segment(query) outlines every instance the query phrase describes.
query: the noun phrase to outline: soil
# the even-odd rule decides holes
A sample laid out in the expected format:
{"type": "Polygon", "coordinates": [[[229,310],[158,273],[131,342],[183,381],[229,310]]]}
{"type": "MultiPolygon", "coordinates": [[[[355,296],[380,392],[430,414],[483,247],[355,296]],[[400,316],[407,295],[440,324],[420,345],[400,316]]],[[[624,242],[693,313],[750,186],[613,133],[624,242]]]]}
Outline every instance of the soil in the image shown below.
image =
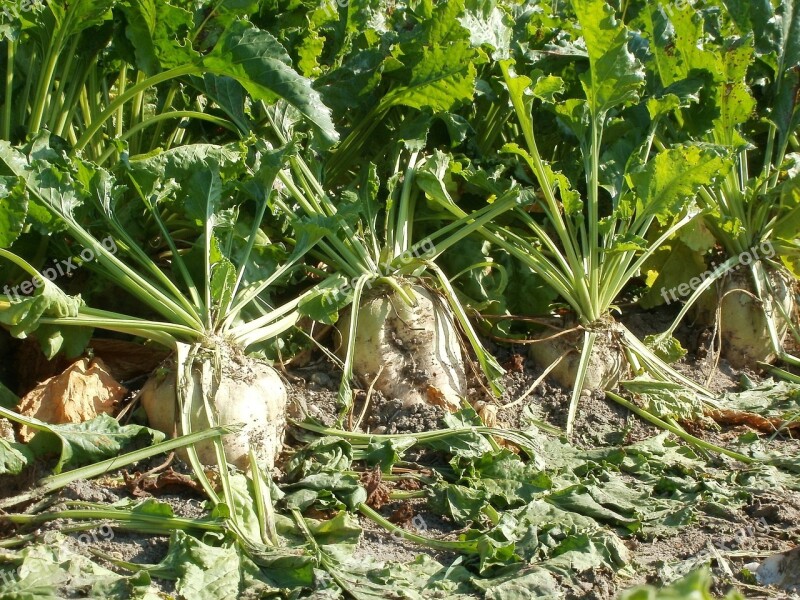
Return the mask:
{"type": "MultiPolygon", "coordinates": [[[[630,586],[657,581],[661,573],[678,563],[720,548],[737,550],[714,561],[715,581],[735,581],[744,565],[765,556],[790,549],[800,541],[800,495],[777,490],[754,491],[751,500],[743,509],[712,517],[705,513],[694,523],[677,530],[672,537],[648,539],[627,538],[633,566],[621,576],[602,570],[581,574],[583,592],[568,597],[610,600],[630,586]]],[[[543,371],[529,358],[526,346],[496,346],[487,340],[487,347],[507,369],[504,394],[496,401],[489,396],[483,383],[474,375],[469,382],[468,400],[475,406],[492,407],[499,426],[517,428],[534,419],[556,428],[564,428],[571,393],[546,379],[534,386],[543,371]]],[[[629,444],[655,435],[659,431],[598,392],[584,392],[580,398],[572,443],[585,448],[629,444]]],[[[289,392],[291,417],[298,420],[309,416],[326,426],[334,426],[338,412],[337,395],[341,372],[326,359],[321,359],[284,373],[289,392]]],[[[350,424],[359,423],[363,432],[396,433],[424,431],[442,427],[443,408],[417,405],[406,407],[397,399],[356,389],[353,414],[345,417],[350,424]]],[[[74,550],[92,557],[108,568],[115,568],[105,557],[142,564],[155,564],[165,556],[168,538],[123,532],[98,529],[89,545],[85,534],[72,534],[74,550]]],[[[365,518],[359,517],[363,532],[355,556],[407,563],[424,552],[447,566],[457,555],[427,550],[392,535],[365,518]]],[[[52,498],[55,507],[66,499],[107,503],[134,497],[118,473],[101,480],[75,482],[52,498]]],[[[379,511],[389,518],[403,510],[422,519],[414,521],[409,517],[403,526],[413,532],[416,523],[424,522],[427,536],[456,538],[456,525],[427,512],[419,501],[386,503],[379,511]]],[[[701,343],[704,336],[685,324],[676,335],[690,353],[675,366],[682,373],[703,383],[711,371],[701,343]]],[[[201,495],[186,486],[156,496],[171,505],[176,516],[197,517],[206,514],[201,495]]],[[[640,336],[664,330],[671,321],[670,310],[636,313],[625,319],[625,325],[640,336]]],[[[715,391],[735,390],[742,376],[757,380],[759,374],[731,369],[721,360],[708,385],[715,391]]],[[[752,585],[737,579],[737,587],[749,598],[799,598],[752,585]]],[[[726,431],[706,432],[711,440],[725,440],[745,432],[744,427],[726,431]]],[[[777,439],[772,442],[785,447],[788,455],[800,451],[798,441],[777,439]]],[[[131,470],[148,471],[164,459],[157,457],[146,464],[135,465],[131,470]]],[[[158,579],[161,593],[174,594],[174,583],[158,579]]],[[[55,521],[42,528],[58,529],[65,524],[55,521]]],[[[287,443],[292,445],[297,434],[290,429],[287,443]]],[[[15,491],[4,484],[2,496],[15,491]]],[[[724,595],[725,583],[713,591],[724,595]]]]}

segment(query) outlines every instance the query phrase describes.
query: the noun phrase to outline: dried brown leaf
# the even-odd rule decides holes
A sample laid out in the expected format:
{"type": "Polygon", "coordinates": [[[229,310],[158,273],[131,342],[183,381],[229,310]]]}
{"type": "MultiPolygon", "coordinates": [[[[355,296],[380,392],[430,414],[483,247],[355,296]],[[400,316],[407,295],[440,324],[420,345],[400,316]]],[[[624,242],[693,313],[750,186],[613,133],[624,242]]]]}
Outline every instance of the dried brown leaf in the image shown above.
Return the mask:
{"type": "MultiPolygon", "coordinates": [[[[19,407],[20,413],[51,424],[80,423],[91,419],[101,414],[113,414],[117,403],[125,396],[126,390],[109,373],[101,359],[82,359],[74,363],[63,372],[44,381],[38,385],[21,399],[19,407]]],[[[20,437],[23,442],[29,441],[35,432],[23,426],[20,430],[20,437]]]]}

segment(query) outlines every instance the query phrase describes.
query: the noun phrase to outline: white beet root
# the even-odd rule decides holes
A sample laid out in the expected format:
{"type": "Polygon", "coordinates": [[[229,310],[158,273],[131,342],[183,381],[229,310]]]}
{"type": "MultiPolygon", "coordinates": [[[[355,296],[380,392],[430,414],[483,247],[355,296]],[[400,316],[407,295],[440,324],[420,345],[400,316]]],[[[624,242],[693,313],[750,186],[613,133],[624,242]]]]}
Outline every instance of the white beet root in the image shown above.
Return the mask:
{"type": "MultiPolygon", "coordinates": [[[[584,331],[577,329],[556,337],[550,337],[554,334],[548,331],[542,338],[551,338],[530,345],[529,356],[544,370],[562,356],[565,356],[550,372],[548,376],[562,388],[571,389],[575,386],[584,340],[584,331]]],[[[585,378],[581,390],[599,390],[613,388],[628,371],[628,363],[617,334],[614,322],[599,331],[594,343],[585,378]]]]}
{"type": "Polygon", "coordinates": [[[749,270],[735,272],[726,278],[719,293],[713,288],[701,297],[696,314],[698,322],[709,327],[713,326],[718,305],[719,311],[721,338],[721,354],[733,368],[755,367],[756,362],[772,362],[776,356],[769,334],[765,311],[771,314],[778,333],[778,339],[782,343],[788,331],[788,325],[778,306],[781,304],[786,314],[792,315],[795,309],[794,282],[792,277],[780,271],[769,271],[768,277],[774,294],[767,294],[764,305],[754,297],[754,288],[749,270]]]}
{"type": "MultiPolygon", "coordinates": [[[[224,436],[222,440],[227,462],[243,469],[247,468],[249,448],[252,446],[257,459],[266,469],[271,469],[282,447],[282,442],[286,421],[285,416],[288,400],[286,388],[278,373],[267,364],[244,358],[241,362],[225,370],[216,392],[212,405],[216,412],[216,425],[226,425],[240,423],[245,426],[238,432],[224,436]]],[[[142,390],[141,401],[151,427],[170,435],[176,430],[178,434],[182,434],[177,406],[175,369],[171,369],[165,377],[151,376],[142,390]]],[[[193,370],[194,383],[191,410],[191,426],[193,433],[210,427],[204,406],[200,370],[196,366],[193,370]]],[[[212,439],[195,445],[199,460],[206,465],[216,464],[216,456],[212,439]]],[[[179,456],[187,461],[187,455],[185,449],[180,449],[179,456]]]]}
{"type": "MultiPolygon", "coordinates": [[[[450,312],[442,300],[422,286],[414,285],[412,289],[416,299],[416,306],[410,306],[393,291],[384,291],[363,300],[357,312],[357,326],[352,370],[366,387],[375,382],[375,388],[386,397],[400,399],[406,407],[419,403],[443,406],[450,411],[458,410],[467,390],[465,369],[458,332],[450,312]]],[[[343,342],[338,354],[343,358],[346,352],[347,337],[352,313],[347,313],[342,318],[338,326],[343,342]]]]}

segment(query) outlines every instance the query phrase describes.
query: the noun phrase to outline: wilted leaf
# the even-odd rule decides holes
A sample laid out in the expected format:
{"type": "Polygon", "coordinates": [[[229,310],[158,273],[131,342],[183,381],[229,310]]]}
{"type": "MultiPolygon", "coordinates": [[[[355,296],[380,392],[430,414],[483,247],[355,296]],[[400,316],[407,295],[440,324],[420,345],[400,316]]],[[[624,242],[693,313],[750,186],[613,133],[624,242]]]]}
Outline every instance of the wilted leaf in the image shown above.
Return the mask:
{"type": "Polygon", "coordinates": [[[151,586],[150,577],[146,572],[140,572],[128,577],[120,575],[97,564],[70,549],[72,545],[62,534],[50,531],[45,533],[41,542],[30,545],[18,552],[4,551],[0,558],[4,566],[0,570],[0,597],[10,599],[35,599],[66,598],[78,595],[89,598],[115,600],[153,600],[158,597],[155,588],[151,586]],[[10,564],[16,568],[9,569],[10,564]]]}
{"type": "Polygon", "coordinates": [[[673,363],[685,356],[687,352],[676,338],[672,336],[666,337],[662,335],[647,335],[644,340],[645,345],[653,351],[658,356],[667,363],[673,363]]]}
{"type": "Polygon", "coordinates": [[[67,468],[73,468],[119,455],[124,447],[138,439],[145,444],[157,443],[164,439],[164,434],[139,425],[130,425],[120,426],[116,420],[106,414],[102,414],[93,420],[77,424],[49,425],[41,423],[41,430],[36,433],[29,444],[29,448],[38,456],[58,455],[58,460],[53,470],[56,474],[67,468]]]}
{"type": "MultiPolygon", "coordinates": [[[[691,573],[682,579],[668,586],[658,588],[651,586],[642,586],[623,592],[620,596],[620,600],[712,600],[716,597],[711,594],[712,577],[709,568],[705,567],[691,573]]],[[[742,596],[735,589],[725,595],[725,600],[743,600],[742,596]]]]}
{"type": "Polygon", "coordinates": [[[34,454],[28,449],[26,445],[15,443],[0,437],[0,475],[15,475],[20,473],[29,465],[34,461],[34,454]]]}

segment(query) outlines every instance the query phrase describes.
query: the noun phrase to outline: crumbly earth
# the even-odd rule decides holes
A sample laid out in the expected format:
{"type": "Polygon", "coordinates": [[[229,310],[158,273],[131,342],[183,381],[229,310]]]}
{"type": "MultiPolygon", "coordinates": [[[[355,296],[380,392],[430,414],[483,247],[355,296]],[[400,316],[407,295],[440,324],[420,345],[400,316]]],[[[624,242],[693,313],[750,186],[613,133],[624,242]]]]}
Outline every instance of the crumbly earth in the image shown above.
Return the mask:
{"type": "MultiPolygon", "coordinates": [[[[673,536],[626,540],[633,566],[620,575],[600,570],[582,575],[582,593],[570,597],[609,600],[630,586],[656,581],[659,573],[672,564],[724,546],[733,550],[714,562],[716,594],[724,594],[731,580],[747,598],[792,598],[736,578],[744,565],[765,556],[792,548],[800,539],[800,495],[765,489],[754,493],[751,502],[738,511],[721,511],[713,516],[705,513],[696,522],[677,530],[673,536]]],[[[561,429],[565,425],[570,393],[546,380],[535,385],[542,371],[531,361],[525,347],[487,346],[507,369],[504,395],[492,400],[480,380],[471,377],[468,400],[495,404],[498,426],[518,427],[530,418],[561,429]]],[[[598,392],[585,392],[580,399],[572,442],[582,448],[628,444],[654,436],[658,431],[598,392]]],[[[419,432],[440,427],[444,413],[442,408],[418,406],[404,407],[399,400],[356,389],[354,407],[347,423],[373,433],[419,432]]],[[[290,416],[297,418],[309,416],[330,427],[336,421],[339,372],[329,361],[321,359],[284,374],[288,385],[291,405],[290,416]]],[[[114,569],[111,559],[150,565],[161,561],[167,550],[168,538],[116,531],[105,539],[100,530],[91,546],[78,534],[72,534],[74,549],[114,569]]],[[[450,564],[457,555],[426,550],[388,533],[364,517],[358,519],[364,531],[355,556],[407,563],[423,552],[444,564],[450,564]]],[[[54,501],[66,499],[108,503],[133,496],[118,472],[99,480],[76,482],[58,493],[54,501]]],[[[459,526],[427,512],[421,502],[389,502],[379,510],[388,518],[400,510],[423,518],[428,536],[455,539],[459,526]]],[[[192,488],[179,485],[156,495],[170,504],[177,516],[197,517],[205,513],[202,496],[192,488]]],[[[705,355],[696,343],[698,334],[686,326],[677,335],[691,352],[678,366],[682,373],[703,382],[711,371],[705,355]]],[[[742,375],[756,379],[758,374],[732,370],[722,361],[709,383],[717,391],[734,389],[742,375]]],[[[670,315],[655,318],[650,314],[635,314],[625,324],[639,335],[664,329],[670,315]]],[[[799,440],[777,439],[773,441],[788,455],[800,453],[799,440]]],[[[702,432],[709,440],[722,442],[745,431],[702,432]]],[[[161,456],[129,470],[147,471],[164,460],[161,456]]],[[[162,593],[174,593],[174,582],[158,580],[162,593]]],[[[31,480],[3,490],[2,496],[24,488],[31,480]]],[[[57,528],[64,525],[56,520],[42,529],[57,528]]],[[[286,441],[289,446],[297,443],[290,431],[286,441]]],[[[174,467],[179,473],[182,467],[176,462],[174,467]]]]}

